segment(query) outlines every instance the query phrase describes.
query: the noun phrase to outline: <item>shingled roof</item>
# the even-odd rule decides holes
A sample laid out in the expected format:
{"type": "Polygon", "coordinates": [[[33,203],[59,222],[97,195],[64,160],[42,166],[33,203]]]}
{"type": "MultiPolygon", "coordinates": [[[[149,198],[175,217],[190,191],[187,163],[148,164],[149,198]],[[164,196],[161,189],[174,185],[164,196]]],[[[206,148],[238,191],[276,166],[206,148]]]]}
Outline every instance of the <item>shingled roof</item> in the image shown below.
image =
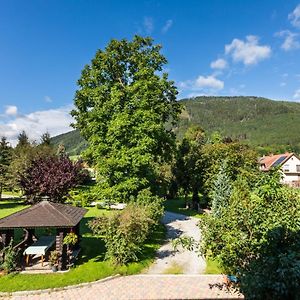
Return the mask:
{"type": "Polygon", "coordinates": [[[286,152],[287,153],[282,154],[266,156],[262,157],[259,162],[262,170],[265,171],[271,170],[270,169],[271,167],[275,167],[283,165],[288,159],[294,155],[295,155],[294,153],[290,153],[286,152]]]}
{"type": "Polygon", "coordinates": [[[76,226],[80,221],[83,217],[87,211],[86,209],[64,204],[55,203],[47,201],[42,201],[28,208],[22,210],[6,217],[0,219],[0,229],[25,228],[52,227],[67,228],[76,226]]]}

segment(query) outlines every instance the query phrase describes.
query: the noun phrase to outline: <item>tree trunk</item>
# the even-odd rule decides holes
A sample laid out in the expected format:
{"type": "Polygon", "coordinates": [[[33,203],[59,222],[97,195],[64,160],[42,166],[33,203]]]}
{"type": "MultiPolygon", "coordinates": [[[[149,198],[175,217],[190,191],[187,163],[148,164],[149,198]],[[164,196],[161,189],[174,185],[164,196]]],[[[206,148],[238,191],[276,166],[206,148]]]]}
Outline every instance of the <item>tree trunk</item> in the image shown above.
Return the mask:
{"type": "Polygon", "coordinates": [[[2,200],[2,197],[3,185],[4,184],[0,183],[0,200],[2,200]]]}
{"type": "Polygon", "coordinates": [[[199,207],[199,202],[200,198],[199,197],[199,193],[197,188],[196,187],[193,191],[192,200],[192,207],[193,209],[198,211],[199,207]]]}

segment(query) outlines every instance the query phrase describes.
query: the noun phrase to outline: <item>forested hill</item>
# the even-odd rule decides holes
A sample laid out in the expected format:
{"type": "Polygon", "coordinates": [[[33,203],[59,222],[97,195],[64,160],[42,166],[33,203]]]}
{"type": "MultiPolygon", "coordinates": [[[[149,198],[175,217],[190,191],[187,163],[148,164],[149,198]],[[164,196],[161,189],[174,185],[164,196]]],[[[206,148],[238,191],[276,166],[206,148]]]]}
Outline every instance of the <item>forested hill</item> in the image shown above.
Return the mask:
{"type": "MultiPolygon", "coordinates": [[[[184,99],[180,101],[183,105],[184,109],[180,117],[180,121],[178,125],[175,129],[178,138],[181,138],[188,127],[194,124],[199,125],[209,133],[218,131],[224,136],[236,138],[255,146],[262,152],[294,151],[300,153],[300,103],[293,102],[275,101],[263,98],[253,97],[203,97],[184,99]]],[[[64,143],[67,152],[73,155],[80,153],[86,144],[80,136],[78,132],[74,131],[51,138],[54,144],[64,143]]]]}

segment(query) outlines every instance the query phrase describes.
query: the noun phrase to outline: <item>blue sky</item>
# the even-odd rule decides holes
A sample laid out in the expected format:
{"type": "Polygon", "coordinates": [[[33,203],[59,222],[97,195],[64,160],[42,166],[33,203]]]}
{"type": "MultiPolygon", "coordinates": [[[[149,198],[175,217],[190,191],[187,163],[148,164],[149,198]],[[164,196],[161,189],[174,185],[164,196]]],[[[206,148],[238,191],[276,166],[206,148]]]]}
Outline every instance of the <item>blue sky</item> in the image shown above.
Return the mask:
{"type": "Polygon", "coordinates": [[[31,139],[38,139],[41,134],[47,130],[54,135],[70,130],[68,125],[72,121],[69,115],[76,89],[76,82],[84,65],[90,62],[98,48],[104,48],[111,38],[132,38],[134,34],[148,35],[163,46],[163,52],[169,62],[166,68],[171,79],[175,81],[180,92],[179,98],[200,95],[250,95],[261,96],[279,100],[300,101],[300,1],[287,0],[229,0],[189,1],[169,0],[153,1],[97,1],[79,0],[8,1],[0,0],[0,135],[6,135],[14,144],[17,134],[23,129],[27,131],[31,139]]]}

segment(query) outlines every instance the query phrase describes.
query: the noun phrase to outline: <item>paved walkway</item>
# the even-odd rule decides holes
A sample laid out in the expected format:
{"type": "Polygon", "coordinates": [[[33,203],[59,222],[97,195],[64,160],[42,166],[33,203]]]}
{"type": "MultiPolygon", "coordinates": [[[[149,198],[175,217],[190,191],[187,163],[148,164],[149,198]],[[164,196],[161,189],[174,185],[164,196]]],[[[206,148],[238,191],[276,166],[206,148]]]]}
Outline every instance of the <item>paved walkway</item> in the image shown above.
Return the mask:
{"type": "Polygon", "coordinates": [[[193,299],[242,299],[236,294],[231,294],[219,289],[217,285],[223,281],[221,275],[135,275],[131,276],[117,277],[113,279],[96,282],[80,287],[74,287],[59,291],[45,292],[42,293],[38,291],[34,294],[20,295],[15,294],[3,299],[26,300],[73,300],[71,299],[106,300],[154,300],[193,299]]]}
{"type": "Polygon", "coordinates": [[[171,239],[179,236],[182,234],[191,236],[196,240],[200,240],[201,236],[197,224],[199,220],[195,218],[188,217],[174,213],[166,212],[162,222],[167,226],[167,243],[161,247],[157,253],[158,257],[152,267],[148,270],[148,274],[129,276],[122,276],[102,280],[77,286],[72,286],[56,290],[48,290],[21,292],[16,292],[9,296],[4,296],[0,299],[27,300],[75,300],[79,299],[98,300],[143,300],[204,299],[241,299],[242,297],[236,294],[232,294],[219,288],[222,284],[222,275],[200,275],[205,269],[205,261],[195,253],[188,251],[174,252],[171,243],[171,239]],[[159,275],[167,270],[175,263],[183,269],[184,275],[159,275]]]}
{"type": "Polygon", "coordinates": [[[170,272],[171,268],[179,270],[184,274],[200,274],[204,273],[206,266],[205,260],[196,253],[197,252],[185,250],[180,247],[178,251],[174,251],[172,244],[172,239],[182,236],[189,236],[193,238],[198,242],[201,238],[200,231],[198,225],[199,219],[179,214],[168,212],[166,211],[161,223],[166,224],[167,232],[167,242],[157,251],[157,258],[153,265],[149,268],[148,273],[151,274],[162,274],[170,272]]]}

